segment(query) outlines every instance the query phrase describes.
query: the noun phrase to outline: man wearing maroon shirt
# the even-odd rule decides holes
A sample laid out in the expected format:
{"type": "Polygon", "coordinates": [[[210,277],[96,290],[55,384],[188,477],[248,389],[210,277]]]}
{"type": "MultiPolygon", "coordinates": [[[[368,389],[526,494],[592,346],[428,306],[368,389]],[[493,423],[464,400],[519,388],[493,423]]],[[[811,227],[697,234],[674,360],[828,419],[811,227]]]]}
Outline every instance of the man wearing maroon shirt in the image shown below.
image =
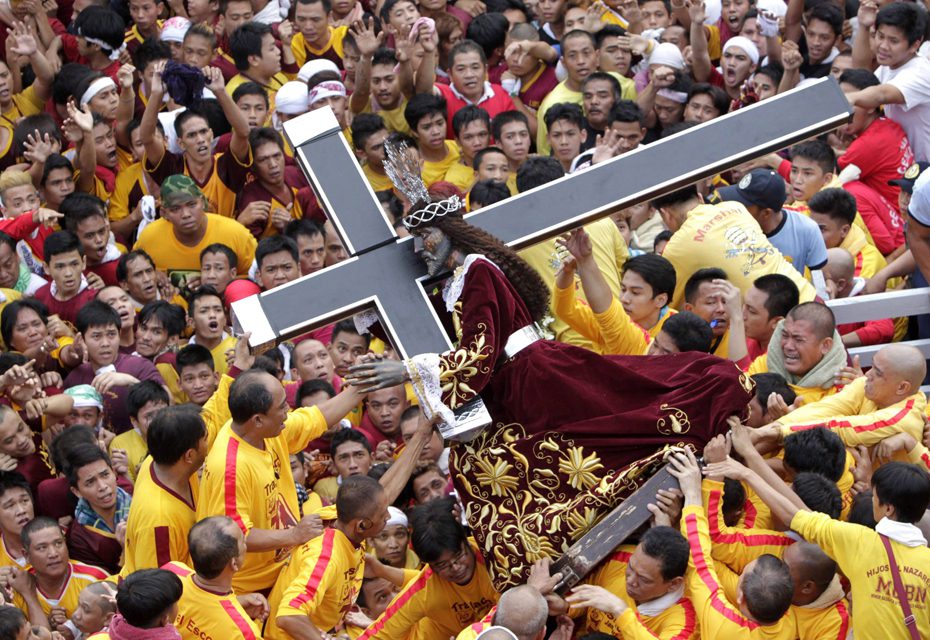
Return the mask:
{"type": "Polygon", "coordinates": [[[65,228],[76,236],[80,242],[84,253],[87,271],[98,275],[107,286],[118,286],[116,270],[121,252],[115,244],[110,242],[110,228],[107,216],[105,203],[97,197],[86,193],[75,192],[64,198],[59,211],[65,216],[64,223],[65,228]]]}
{"type": "Polygon", "coordinates": [[[35,298],[45,305],[50,315],[58,315],[63,321],[74,323],[79,309],[87,303],[93,300],[97,291],[89,287],[87,279],[82,275],[87,265],[81,244],[75,235],[68,231],[59,231],[49,235],[44,242],[45,270],[52,281],[36,291],[35,298]]]}
{"type": "Polygon", "coordinates": [[[445,98],[447,105],[447,139],[455,139],[452,124],[453,117],[458,110],[469,104],[473,104],[487,111],[492,120],[497,114],[515,109],[514,104],[509,94],[498,84],[493,84],[487,81],[487,62],[483,49],[473,41],[463,40],[451,49],[449,70],[451,79],[451,85],[437,84],[433,87],[435,93],[445,98]]]}

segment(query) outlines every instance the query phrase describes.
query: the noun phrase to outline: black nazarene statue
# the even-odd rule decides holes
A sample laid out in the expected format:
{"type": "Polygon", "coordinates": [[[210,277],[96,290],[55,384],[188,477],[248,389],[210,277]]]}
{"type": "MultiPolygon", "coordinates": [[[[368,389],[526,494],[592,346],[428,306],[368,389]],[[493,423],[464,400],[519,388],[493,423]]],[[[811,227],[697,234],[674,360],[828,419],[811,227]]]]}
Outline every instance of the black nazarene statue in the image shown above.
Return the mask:
{"type": "MultiPolygon", "coordinates": [[[[733,363],[708,354],[684,353],[666,356],[602,356],[578,347],[543,339],[535,324],[548,310],[548,290],[534,270],[499,240],[462,220],[463,204],[457,197],[431,202],[419,177],[406,172],[395,181],[415,204],[403,222],[415,237],[414,247],[433,275],[447,268],[455,270],[443,293],[445,304],[456,320],[458,348],[441,354],[420,354],[404,362],[382,360],[353,366],[350,381],[370,390],[411,382],[425,414],[453,422],[452,411],[480,394],[494,421],[469,442],[451,442],[450,471],[468,519],[498,590],[524,582],[530,564],[540,557],[558,557],[611,509],[641,486],[660,465],[668,447],[690,445],[699,450],[715,435],[727,432],[727,416],[746,417],[754,385],[733,363]]],[[[391,150],[393,172],[397,174],[403,150],[391,150]]]]}

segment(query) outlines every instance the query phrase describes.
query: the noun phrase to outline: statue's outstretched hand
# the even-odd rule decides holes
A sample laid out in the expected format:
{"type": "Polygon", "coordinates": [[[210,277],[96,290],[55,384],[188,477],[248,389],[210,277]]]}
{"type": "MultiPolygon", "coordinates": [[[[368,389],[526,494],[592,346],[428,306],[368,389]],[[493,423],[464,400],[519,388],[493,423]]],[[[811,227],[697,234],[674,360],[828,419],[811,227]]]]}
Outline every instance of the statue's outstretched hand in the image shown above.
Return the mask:
{"type": "Polygon", "coordinates": [[[402,384],[407,380],[408,374],[405,365],[401,362],[393,360],[372,361],[362,362],[349,368],[349,375],[346,379],[347,383],[358,387],[361,392],[365,393],[402,384]]]}

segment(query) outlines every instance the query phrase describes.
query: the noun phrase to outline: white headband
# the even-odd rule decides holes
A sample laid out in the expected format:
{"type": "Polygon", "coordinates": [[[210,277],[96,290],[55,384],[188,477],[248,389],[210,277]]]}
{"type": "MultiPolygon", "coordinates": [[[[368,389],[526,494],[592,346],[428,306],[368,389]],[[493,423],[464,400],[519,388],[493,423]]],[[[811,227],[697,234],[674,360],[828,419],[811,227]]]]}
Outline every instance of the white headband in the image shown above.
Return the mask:
{"type": "Polygon", "coordinates": [[[82,108],[88,104],[96,95],[103,91],[111,88],[116,89],[116,84],[110,77],[106,76],[93,81],[91,84],[81,97],[80,101],[80,105],[82,108]]]}
{"type": "Polygon", "coordinates": [[[81,36],[89,43],[98,45],[105,50],[110,51],[108,57],[112,60],[118,60],[122,52],[126,50],[126,46],[125,42],[115,49],[111,47],[111,45],[99,39],[87,36],[82,34],[81,36]]]}
{"type": "Polygon", "coordinates": [[[345,86],[342,82],[333,80],[331,81],[325,81],[318,84],[309,92],[309,105],[312,105],[319,101],[333,96],[346,97],[347,94],[345,86]]]}
{"type": "Polygon", "coordinates": [[[673,101],[680,104],[683,104],[687,102],[688,94],[685,92],[672,90],[666,88],[662,88],[657,91],[657,95],[673,101]]]}
{"type": "Polygon", "coordinates": [[[399,526],[408,527],[408,519],[404,512],[398,508],[392,506],[388,506],[389,518],[385,526],[399,526]]]}
{"type": "Polygon", "coordinates": [[[309,107],[307,84],[297,81],[290,81],[281,86],[275,96],[275,112],[290,115],[298,115],[307,112],[309,107]]]}
{"type": "Polygon", "coordinates": [[[759,51],[753,42],[746,37],[742,36],[735,36],[728,39],[722,50],[724,54],[733,47],[742,49],[751,60],[753,64],[758,64],[760,56],[759,51]]]}

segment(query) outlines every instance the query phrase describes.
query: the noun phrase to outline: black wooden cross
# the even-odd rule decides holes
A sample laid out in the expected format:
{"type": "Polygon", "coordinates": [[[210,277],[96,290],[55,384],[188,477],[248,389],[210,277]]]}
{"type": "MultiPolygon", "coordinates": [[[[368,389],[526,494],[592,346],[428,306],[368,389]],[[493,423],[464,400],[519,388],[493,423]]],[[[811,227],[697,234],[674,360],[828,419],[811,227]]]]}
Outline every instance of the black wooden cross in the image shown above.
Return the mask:
{"type": "MultiPolygon", "coordinates": [[[[347,249],[350,259],[270,291],[235,302],[232,307],[239,326],[250,333],[253,346],[293,337],[367,309],[376,311],[392,343],[402,357],[447,350],[452,345],[425,292],[426,268],[413,252],[411,238],[398,239],[329,109],[320,109],[289,121],[283,125],[298,160],[347,249]]],[[[700,125],[481,210],[469,216],[468,221],[498,237],[513,248],[523,248],[757,157],[829,130],[845,122],[852,113],[843,94],[833,79],[824,79],[700,125]]]]}

